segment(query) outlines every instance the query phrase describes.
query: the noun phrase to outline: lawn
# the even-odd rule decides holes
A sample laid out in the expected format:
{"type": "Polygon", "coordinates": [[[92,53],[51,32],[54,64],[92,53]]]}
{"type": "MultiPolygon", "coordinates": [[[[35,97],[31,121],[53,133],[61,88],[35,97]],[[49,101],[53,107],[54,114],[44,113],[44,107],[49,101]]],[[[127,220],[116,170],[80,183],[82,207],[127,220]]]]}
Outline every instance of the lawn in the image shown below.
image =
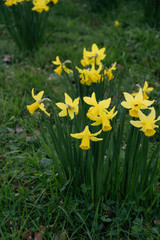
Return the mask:
{"type": "MultiPolygon", "coordinates": [[[[0,136],[0,239],[4,240],[35,239],[51,239],[55,240],[66,239],[80,240],[85,239],[144,240],[160,239],[160,187],[159,183],[160,177],[160,156],[158,157],[155,176],[154,194],[148,199],[143,196],[139,196],[138,200],[131,198],[121,198],[101,196],[96,202],[89,197],[90,189],[83,184],[79,187],[79,192],[75,193],[71,182],[59,181],[55,170],[54,147],[52,158],[49,152],[44,136],[46,129],[42,127],[45,121],[49,122],[38,109],[32,116],[26,106],[33,103],[31,92],[33,87],[36,94],[43,90],[45,97],[51,99],[52,103],[63,102],[67,84],[65,75],[58,75],[53,71],[56,67],[52,62],[58,55],[62,61],[70,60],[73,64],[66,65],[73,69],[75,65],[82,69],[80,61],[83,57],[83,49],[91,50],[92,44],[96,43],[99,48],[105,47],[106,58],[102,61],[104,65],[111,67],[113,63],[118,62],[110,89],[106,88],[105,93],[109,92],[112,100],[116,102],[114,95],[118,94],[121,103],[124,99],[123,91],[129,93],[138,91],[138,85],[143,86],[145,81],[154,89],[149,96],[151,100],[155,100],[154,105],[156,112],[156,119],[160,114],[160,29],[148,25],[144,18],[144,10],[139,1],[121,1],[116,7],[108,8],[101,7],[91,8],[91,1],[69,0],[60,0],[57,4],[49,9],[47,13],[42,12],[41,15],[46,14],[45,39],[40,48],[29,52],[20,51],[7,30],[2,13],[0,16],[0,136]],[[115,25],[115,20],[119,21],[120,25],[115,25]]],[[[156,128],[156,134],[150,138],[149,157],[160,142],[160,129],[156,128]]],[[[126,124],[123,137],[122,135],[123,148],[126,143],[126,134],[129,128],[126,124]]],[[[55,115],[59,112],[59,108],[55,106],[53,116],[54,125],[56,121],[55,115]]],[[[47,112],[52,112],[52,104],[46,101],[47,112]]],[[[51,140],[46,131],[47,139],[51,140]]]]}

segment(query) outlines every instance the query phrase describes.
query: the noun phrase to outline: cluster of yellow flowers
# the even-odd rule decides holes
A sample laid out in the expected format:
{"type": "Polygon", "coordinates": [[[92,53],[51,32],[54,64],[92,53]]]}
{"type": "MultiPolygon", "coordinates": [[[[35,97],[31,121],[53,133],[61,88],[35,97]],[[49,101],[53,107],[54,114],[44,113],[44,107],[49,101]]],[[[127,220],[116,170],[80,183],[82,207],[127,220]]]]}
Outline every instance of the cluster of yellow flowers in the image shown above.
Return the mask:
{"type": "MultiPolygon", "coordinates": [[[[55,4],[59,1],[57,0],[32,0],[32,2],[34,6],[32,9],[34,11],[36,11],[40,13],[44,10],[47,11],[49,10],[49,8],[48,4],[51,2],[53,2],[55,4]]],[[[8,6],[16,5],[18,3],[26,1],[31,1],[29,0],[5,0],[5,5],[8,6]]]]}
{"type": "MultiPolygon", "coordinates": [[[[138,118],[140,119],[138,121],[132,120],[129,122],[136,127],[141,128],[145,135],[149,137],[154,135],[156,131],[154,129],[158,127],[155,123],[160,120],[160,116],[156,119],[156,115],[154,107],[148,108],[155,102],[149,100],[147,93],[152,91],[154,89],[149,86],[146,80],[143,87],[139,87],[139,91],[131,94],[124,92],[125,101],[122,101],[121,104],[124,108],[129,109],[129,113],[131,117],[138,118]],[[144,109],[150,109],[151,111],[149,115],[147,116],[140,110],[144,109]]],[[[100,141],[104,139],[95,137],[103,131],[109,131],[112,129],[110,121],[117,115],[117,111],[115,111],[115,106],[110,110],[108,110],[111,102],[111,98],[105,99],[101,101],[97,102],[95,92],[93,92],[90,98],[87,96],[83,97],[83,101],[87,104],[91,106],[88,111],[86,115],[91,121],[95,121],[90,125],[95,126],[102,125],[102,129],[95,133],[91,133],[87,125],[82,132],[78,133],[70,134],[73,138],[82,139],[80,146],[81,149],[86,150],[90,149],[90,140],[95,141],[100,141]]],[[[82,70],[77,67],[80,74],[81,83],[90,86],[92,82],[98,83],[102,80],[104,75],[108,75],[108,80],[110,80],[114,77],[112,71],[116,69],[115,67],[116,63],[109,69],[103,68],[102,65],[101,60],[103,60],[105,56],[104,52],[106,48],[98,49],[97,44],[93,44],[91,53],[84,48],[83,54],[83,58],[80,63],[84,66],[91,65],[91,68],[82,70]],[[103,75],[100,75],[100,71],[101,71],[102,67],[104,70],[103,75]],[[94,67],[98,66],[97,71],[94,67]]],[[[64,117],[68,115],[72,120],[79,112],[79,104],[80,98],[78,97],[74,100],[66,93],[64,93],[65,99],[64,103],[60,102],[56,103],[56,106],[60,108],[59,117],[64,117]]],[[[27,106],[30,113],[33,114],[35,110],[39,108],[43,111],[49,116],[51,115],[46,111],[43,102],[51,100],[47,98],[42,98],[44,91],[42,91],[36,95],[34,95],[34,89],[32,89],[32,96],[36,101],[32,104],[27,106]]],[[[64,71],[68,74],[73,73],[73,71],[65,66],[66,64],[71,62],[68,60],[62,63],[57,55],[56,60],[52,62],[58,67],[54,70],[59,76],[64,71]]]]}
{"type": "MultiPolygon", "coordinates": [[[[83,58],[81,61],[82,66],[88,68],[81,69],[77,67],[76,67],[80,74],[80,79],[81,79],[80,83],[85,85],[90,86],[92,82],[93,83],[99,83],[104,80],[104,76],[106,75],[107,76],[109,81],[114,78],[112,71],[116,70],[116,61],[111,67],[111,68],[104,67],[101,61],[105,58],[106,55],[104,54],[105,50],[105,48],[99,49],[97,45],[95,43],[92,45],[92,49],[91,51],[87,51],[86,48],[84,48],[83,53],[83,58]]],[[[62,63],[59,58],[57,55],[56,60],[57,61],[52,61],[53,64],[58,65],[58,69],[57,67],[54,71],[60,76],[63,70],[68,73],[72,73],[73,71],[66,67],[66,63],[70,63],[70,61],[68,60],[62,63]]]]}
{"type": "Polygon", "coordinates": [[[154,103],[154,99],[153,101],[148,100],[149,98],[147,94],[146,93],[151,91],[154,89],[149,87],[148,88],[148,83],[146,80],[142,89],[140,86],[139,92],[130,94],[126,92],[124,92],[124,96],[126,100],[127,101],[123,101],[121,104],[124,108],[129,109],[129,112],[130,116],[137,118],[139,118],[139,120],[137,121],[131,120],[130,123],[134,126],[138,128],[142,128],[140,130],[144,132],[145,135],[149,137],[154,135],[156,131],[153,129],[158,127],[155,123],[160,120],[160,116],[156,119],[155,120],[156,116],[155,110],[153,107],[149,108],[148,107],[152,105],[154,103]],[[150,109],[151,111],[149,115],[147,116],[143,114],[141,110],[143,110],[144,109],[150,109]]]}
{"type": "MultiPolygon", "coordinates": [[[[115,108],[114,106],[109,112],[108,108],[111,102],[111,98],[110,98],[97,102],[95,93],[94,91],[90,97],[83,97],[84,102],[91,106],[87,113],[87,117],[91,120],[95,122],[90,125],[95,126],[102,125],[102,130],[92,134],[89,130],[89,128],[87,125],[82,132],[73,134],[71,136],[78,139],[82,139],[80,147],[84,150],[88,150],[90,147],[90,140],[95,141],[99,141],[104,139],[95,137],[103,131],[110,131],[112,128],[110,124],[110,120],[116,116],[117,112],[118,111],[114,112],[115,108]]],[[[156,119],[156,115],[154,107],[149,108],[151,111],[149,115],[147,116],[142,113],[141,109],[147,109],[155,101],[151,101],[144,99],[144,96],[148,97],[146,93],[152,90],[154,88],[148,88],[148,83],[145,81],[144,87],[140,89],[138,93],[130,94],[124,91],[124,96],[126,100],[121,102],[121,105],[129,110],[130,116],[139,118],[138,121],[131,120],[130,123],[134,126],[139,128],[143,131],[145,135],[149,137],[154,135],[156,131],[154,129],[158,127],[155,123],[160,120],[160,116],[156,119]]],[[[80,97],[77,98],[73,101],[69,95],[65,92],[65,103],[59,102],[55,104],[61,109],[58,117],[64,117],[68,115],[72,120],[79,112],[79,103],[80,97]]],[[[51,100],[47,98],[42,98],[44,91],[39,92],[37,95],[34,95],[34,89],[32,89],[32,96],[36,101],[32,104],[27,106],[30,113],[33,114],[35,110],[39,108],[43,111],[49,116],[51,115],[46,111],[43,102],[51,100]]]]}
{"type": "MultiPolygon", "coordinates": [[[[115,107],[113,107],[110,112],[107,110],[110,104],[111,100],[111,98],[97,102],[96,97],[94,92],[93,92],[91,97],[85,97],[84,96],[83,101],[92,106],[88,109],[87,117],[95,122],[90,125],[96,126],[102,124],[102,128],[103,129],[98,132],[93,134],[89,131],[89,127],[87,125],[85,128],[81,133],[71,134],[71,136],[78,139],[82,138],[82,142],[80,146],[83,150],[88,150],[90,147],[90,140],[95,141],[99,141],[104,139],[100,138],[100,139],[95,137],[103,131],[110,131],[112,128],[110,124],[110,120],[114,118],[116,116],[117,112],[118,111],[114,112],[115,107]]],[[[70,96],[66,93],[65,94],[65,103],[59,102],[55,104],[61,109],[61,111],[58,115],[60,116],[58,117],[64,117],[68,115],[72,120],[79,112],[79,102],[80,98],[79,97],[77,98],[73,101],[70,96]]],[[[50,101],[50,99],[46,98],[42,99],[42,98],[44,91],[39,92],[37,95],[34,95],[34,89],[32,89],[32,97],[36,100],[33,104],[29,105],[27,105],[27,108],[31,114],[33,114],[35,110],[39,108],[43,111],[49,116],[51,115],[45,110],[43,102],[47,100],[50,101]]]]}

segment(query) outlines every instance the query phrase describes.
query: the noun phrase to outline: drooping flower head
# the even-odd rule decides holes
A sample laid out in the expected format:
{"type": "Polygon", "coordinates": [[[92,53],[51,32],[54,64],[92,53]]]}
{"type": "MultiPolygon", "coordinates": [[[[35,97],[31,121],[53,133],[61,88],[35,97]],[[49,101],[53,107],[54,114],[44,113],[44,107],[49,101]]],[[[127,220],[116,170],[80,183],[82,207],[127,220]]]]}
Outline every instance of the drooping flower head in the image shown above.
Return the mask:
{"type": "MultiPolygon", "coordinates": [[[[142,89],[143,95],[143,99],[145,100],[149,99],[148,95],[146,93],[153,91],[153,88],[152,87],[148,87],[148,83],[146,80],[142,89]]],[[[139,93],[132,93],[132,96],[135,96],[139,93]]],[[[140,89],[142,87],[138,84],[137,84],[140,89]]]]}
{"type": "Polygon", "coordinates": [[[114,77],[113,73],[111,72],[116,70],[116,62],[110,67],[112,68],[106,69],[104,71],[104,75],[107,75],[108,77],[108,81],[112,80],[114,77]]]}
{"type": "Polygon", "coordinates": [[[93,115],[89,113],[87,115],[89,119],[95,121],[95,122],[91,124],[93,126],[97,126],[101,124],[102,124],[102,130],[105,131],[110,131],[112,128],[110,124],[110,120],[114,118],[116,116],[117,112],[118,111],[114,112],[115,108],[114,106],[111,110],[112,111],[103,111],[97,116],[93,115]]]}
{"type": "Polygon", "coordinates": [[[76,114],[77,115],[79,111],[79,97],[77,98],[73,101],[67,93],[65,93],[65,103],[59,102],[55,104],[62,110],[58,115],[61,117],[63,117],[67,116],[67,111],[69,115],[72,120],[74,118],[74,114],[76,114]]]}
{"type": "Polygon", "coordinates": [[[100,141],[104,139],[102,138],[97,138],[96,136],[100,134],[102,130],[98,131],[98,132],[93,134],[89,131],[89,127],[87,125],[84,130],[82,132],[73,134],[70,134],[71,136],[77,139],[82,139],[82,141],[80,145],[80,148],[84,150],[86,150],[90,149],[90,140],[95,141],[100,141]]]}
{"type": "Polygon", "coordinates": [[[149,137],[154,135],[156,131],[155,132],[154,128],[158,128],[158,126],[154,124],[158,121],[160,121],[160,116],[156,119],[155,120],[156,116],[155,110],[152,106],[151,109],[150,107],[151,111],[149,115],[147,116],[142,113],[143,112],[139,110],[138,114],[139,118],[139,121],[135,121],[131,120],[130,123],[134,126],[138,128],[142,128],[140,130],[144,132],[145,135],[149,137]]]}
{"type": "Polygon", "coordinates": [[[130,116],[134,117],[138,117],[138,111],[142,109],[146,109],[151,105],[153,104],[154,100],[153,101],[145,100],[144,101],[143,96],[142,89],[140,89],[138,93],[135,97],[130,94],[126,92],[124,92],[124,96],[126,100],[127,101],[122,101],[121,105],[125,108],[130,109],[129,112],[130,116]]]}
{"type": "Polygon", "coordinates": [[[71,61],[70,60],[66,60],[66,61],[62,63],[60,60],[59,56],[57,56],[56,59],[56,61],[52,61],[53,64],[55,65],[59,65],[55,70],[54,68],[54,73],[55,71],[58,75],[62,75],[61,74],[63,70],[67,73],[70,74],[68,73],[73,73],[73,71],[71,69],[67,68],[65,64],[67,63],[71,63],[71,61]]]}
{"type": "Polygon", "coordinates": [[[94,66],[94,64],[90,70],[90,68],[86,69],[81,69],[77,67],[76,67],[80,74],[80,76],[79,76],[81,80],[80,83],[84,85],[90,86],[93,83],[100,83],[101,79],[100,70],[101,72],[102,66],[103,65],[99,65],[99,67],[96,71],[94,66]]]}
{"type": "Polygon", "coordinates": [[[34,87],[32,90],[32,96],[35,100],[35,102],[33,104],[29,105],[27,105],[27,108],[32,115],[36,109],[40,108],[43,112],[49,116],[51,115],[46,111],[46,110],[43,103],[45,101],[49,101],[51,100],[47,98],[43,98],[42,100],[42,97],[44,93],[44,91],[39,92],[37,95],[34,95],[34,87]]]}

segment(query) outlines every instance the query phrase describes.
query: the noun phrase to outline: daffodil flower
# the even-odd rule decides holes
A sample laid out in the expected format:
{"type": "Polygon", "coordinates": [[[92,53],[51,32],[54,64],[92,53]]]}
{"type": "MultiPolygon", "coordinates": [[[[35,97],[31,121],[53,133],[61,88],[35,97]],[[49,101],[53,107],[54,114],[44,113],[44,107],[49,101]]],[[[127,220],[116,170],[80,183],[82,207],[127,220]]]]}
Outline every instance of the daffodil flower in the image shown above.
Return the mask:
{"type": "Polygon", "coordinates": [[[114,114],[115,107],[114,107],[110,110],[112,111],[101,112],[99,116],[95,116],[88,113],[87,115],[89,119],[90,119],[94,121],[96,121],[90,125],[95,126],[97,126],[101,124],[102,124],[102,130],[105,131],[110,131],[112,128],[110,124],[110,120],[114,118],[116,116],[117,112],[117,110],[114,114]]]}
{"type": "Polygon", "coordinates": [[[59,102],[55,104],[61,109],[63,110],[58,114],[60,117],[64,117],[67,116],[67,110],[68,112],[68,113],[71,119],[75,118],[74,117],[74,113],[75,114],[77,115],[79,111],[79,97],[77,98],[73,101],[72,100],[68,94],[66,92],[65,95],[65,103],[59,102]]]}
{"type": "Polygon", "coordinates": [[[55,4],[59,3],[58,2],[58,0],[50,0],[55,4]]]}
{"type": "MultiPolygon", "coordinates": [[[[148,83],[146,80],[142,89],[143,95],[143,99],[145,100],[149,99],[148,95],[146,93],[153,91],[153,88],[152,87],[148,87],[148,83]]],[[[132,96],[135,96],[139,93],[132,93],[132,96]]],[[[140,89],[142,87],[138,84],[137,84],[140,89]]]]}
{"type": "Polygon", "coordinates": [[[32,97],[36,100],[35,103],[31,104],[32,105],[27,105],[27,108],[32,115],[36,109],[37,110],[39,108],[46,114],[49,116],[51,115],[46,111],[46,110],[43,103],[45,101],[50,101],[50,99],[48,98],[43,98],[42,100],[42,97],[44,93],[44,91],[39,92],[37,95],[34,95],[34,87],[32,90],[32,97]]]}
{"type": "Polygon", "coordinates": [[[118,20],[114,20],[116,21],[114,22],[116,27],[119,27],[120,25],[120,24],[118,20]]]}
{"type": "Polygon", "coordinates": [[[146,109],[151,105],[153,104],[154,100],[153,101],[145,100],[144,101],[143,96],[142,89],[140,89],[138,93],[135,97],[130,94],[126,92],[124,92],[124,96],[126,100],[127,101],[124,101],[120,104],[125,108],[130,109],[129,112],[130,116],[134,117],[138,117],[138,111],[141,109],[146,109]]]}
{"type": "Polygon", "coordinates": [[[84,48],[83,55],[83,61],[81,61],[81,62],[83,66],[88,65],[95,65],[95,64],[99,65],[101,64],[101,60],[103,60],[104,59],[106,55],[104,54],[105,50],[105,48],[103,48],[99,49],[97,45],[95,43],[92,45],[92,49],[90,53],[90,51],[86,51],[86,48],[84,48]]]}
{"type": "Polygon", "coordinates": [[[36,11],[40,13],[44,10],[47,11],[49,10],[49,7],[46,5],[51,1],[49,0],[33,0],[33,5],[35,6],[31,9],[34,11],[36,11]]]}
{"type": "Polygon", "coordinates": [[[90,70],[90,68],[86,69],[83,69],[83,70],[77,67],[76,67],[80,74],[80,79],[81,79],[80,83],[85,85],[90,86],[92,82],[93,83],[100,83],[101,79],[101,77],[100,72],[102,68],[102,64],[100,64],[98,69],[96,70],[95,71],[94,64],[90,70]]]}
{"type": "Polygon", "coordinates": [[[93,134],[89,131],[89,127],[87,125],[84,130],[82,132],[73,134],[69,134],[74,138],[78,139],[82,139],[82,141],[80,145],[80,148],[84,150],[86,150],[90,149],[90,140],[95,141],[100,141],[104,139],[102,138],[97,138],[96,136],[100,134],[102,130],[98,131],[98,132],[93,134]]]}
{"type": "Polygon", "coordinates": [[[6,6],[11,6],[15,4],[16,5],[17,4],[17,0],[6,0],[5,3],[6,6]]]}
{"type": "Polygon", "coordinates": [[[147,116],[145,115],[139,110],[138,114],[140,121],[135,121],[131,120],[130,123],[134,126],[138,128],[142,128],[140,130],[144,132],[145,135],[149,137],[154,135],[156,131],[155,132],[154,128],[158,128],[158,126],[154,124],[158,121],[160,121],[160,116],[155,120],[156,115],[155,110],[152,106],[151,109],[150,107],[151,111],[149,115],[147,116]]]}
{"type": "Polygon", "coordinates": [[[104,70],[104,75],[107,75],[108,77],[108,81],[112,80],[114,77],[113,73],[111,72],[115,70],[116,70],[116,61],[112,66],[111,68],[107,69],[104,70]]]}
{"type": "Polygon", "coordinates": [[[93,92],[91,96],[92,97],[85,97],[83,98],[84,102],[85,102],[89,105],[92,105],[92,107],[90,107],[88,111],[87,116],[88,118],[88,114],[92,115],[97,116],[101,113],[104,112],[106,112],[106,108],[108,108],[110,104],[111,100],[111,98],[109,98],[105,100],[103,100],[98,103],[97,102],[95,94],[95,92],[93,92]]]}
{"type": "Polygon", "coordinates": [[[56,61],[52,61],[53,64],[55,65],[59,65],[55,70],[54,68],[54,73],[55,71],[58,75],[62,75],[61,74],[63,70],[67,73],[69,74],[74,72],[73,71],[65,66],[66,63],[71,63],[71,61],[69,60],[67,60],[64,62],[62,64],[58,55],[56,58],[56,61]]]}

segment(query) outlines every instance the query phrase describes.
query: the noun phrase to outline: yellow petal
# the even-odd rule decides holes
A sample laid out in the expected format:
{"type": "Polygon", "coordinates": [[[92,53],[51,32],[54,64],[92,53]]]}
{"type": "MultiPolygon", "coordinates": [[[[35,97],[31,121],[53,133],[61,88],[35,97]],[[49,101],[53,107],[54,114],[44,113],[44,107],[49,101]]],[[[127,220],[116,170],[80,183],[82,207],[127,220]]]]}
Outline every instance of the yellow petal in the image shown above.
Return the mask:
{"type": "Polygon", "coordinates": [[[57,65],[61,65],[61,62],[59,56],[57,56],[56,59],[56,61],[52,61],[53,64],[57,65]]]}
{"type": "Polygon", "coordinates": [[[127,102],[131,103],[133,100],[134,99],[132,95],[126,92],[123,93],[125,98],[127,102]]]}
{"type": "Polygon", "coordinates": [[[100,101],[99,104],[103,109],[104,107],[104,109],[109,107],[111,100],[111,98],[109,98],[106,100],[100,101]]]}
{"type": "Polygon", "coordinates": [[[63,117],[67,116],[67,109],[63,109],[58,115],[60,116],[58,117],[63,117]]]}
{"type": "Polygon", "coordinates": [[[92,136],[94,137],[89,138],[93,141],[99,141],[103,140],[103,138],[99,138],[92,136]]]}
{"type": "Polygon", "coordinates": [[[152,120],[153,121],[154,120],[156,116],[155,110],[152,106],[151,109],[151,111],[149,115],[148,114],[148,118],[152,120]]]}
{"type": "Polygon", "coordinates": [[[56,106],[60,108],[61,109],[66,109],[66,107],[67,109],[66,104],[59,102],[55,104],[57,105],[56,106]]]}
{"type": "Polygon", "coordinates": [[[44,91],[39,92],[37,95],[34,95],[34,87],[32,90],[32,97],[37,101],[41,100],[42,97],[44,93],[44,91]]]}
{"type": "Polygon", "coordinates": [[[43,103],[40,103],[39,107],[46,115],[50,116],[50,115],[46,110],[43,103]]]}
{"type": "Polygon", "coordinates": [[[142,125],[141,121],[135,121],[131,120],[130,123],[134,126],[138,128],[142,127],[142,125]]]}
{"type": "Polygon", "coordinates": [[[128,109],[132,108],[132,105],[130,103],[123,101],[122,100],[121,104],[123,107],[128,109]]]}
{"type": "Polygon", "coordinates": [[[97,100],[96,99],[95,92],[93,92],[91,97],[84,97],[83,100],[89,105],[95,105],[93,106],[97,105],[97,100]]]}
{"type": "Polygon", "coordinates": [[[92,136],[96,136],[100,134],[102,131],[101,129],[100,131],[99,131],[96,133],[92,134],[92,136]]]}
{"type": "Polygon", "coordinates": [[[79,97],[77,98],[73,101],[73,106],[75,106],[79,104],[80,97],[79,99],[79,97]]]}
{"type": "Polygon", "coordinates": [[[145,122],[147,118],[142,112],[142,111],[139,110],[138,113],[139,119],[143,122],[145,122]]]}
{"type": "Polygon", "coordinates": [[[65,95],[65,103],[69,105],[72,105],[73,103],[71,98],[67,93],[63,94],[65,95]]]}
{"type": "Polygon", "coordinates": [[[73,138],[80,139],[83,137],[83,132],[80,133],[70,134],[73,138]]]}

